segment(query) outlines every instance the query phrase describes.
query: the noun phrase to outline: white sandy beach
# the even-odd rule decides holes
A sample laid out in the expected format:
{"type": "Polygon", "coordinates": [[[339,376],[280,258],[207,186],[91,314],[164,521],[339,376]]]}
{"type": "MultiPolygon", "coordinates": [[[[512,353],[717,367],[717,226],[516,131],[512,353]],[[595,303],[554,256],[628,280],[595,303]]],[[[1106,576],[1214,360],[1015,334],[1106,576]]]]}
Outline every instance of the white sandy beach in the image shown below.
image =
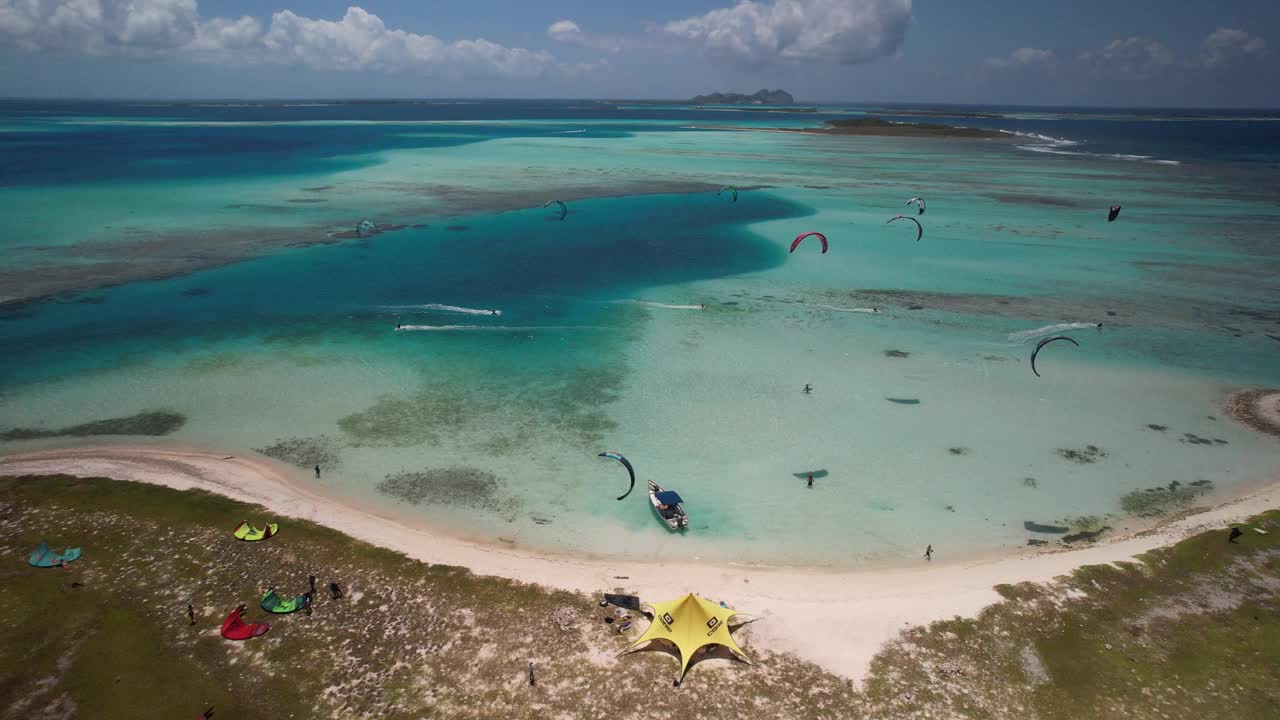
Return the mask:
{"type": "Polygon", "coordinates": [[[908,568],[839,572],[722,567],[661,561],[634,553],[632,557],[606,561],[533,555],[514,548],[480,545],[408,525],[316,493],[303,472],[268,459],[239,457],[193,449],[113,446],[43,451],[0,457],[0,475],[55,474],[108,477],[185,489],[198,488],[264,506],[276,515],[310,520],[426,562],[468,567],[477,573],[590,593],[621,586],[638,592],[644,599],[662,599],[693,591],[761,618],[753,627],[755,641],[775,651],[792,652],[835,673],[859,680],[880,647],[904,627],[956,616],[972,616],[1000,598],[992,587],[998,584],[1049,580],[1080,566],[1123,560],[1205,530],[1225,528],[1228,524],[1280,505],[1280,480],[1216,508],[1179,518],[1152,530],[1121,536],[1071,551],[1024,551],[1008,557],[948,564],[945,548],[938,548],[937,559],[908,568]]]}

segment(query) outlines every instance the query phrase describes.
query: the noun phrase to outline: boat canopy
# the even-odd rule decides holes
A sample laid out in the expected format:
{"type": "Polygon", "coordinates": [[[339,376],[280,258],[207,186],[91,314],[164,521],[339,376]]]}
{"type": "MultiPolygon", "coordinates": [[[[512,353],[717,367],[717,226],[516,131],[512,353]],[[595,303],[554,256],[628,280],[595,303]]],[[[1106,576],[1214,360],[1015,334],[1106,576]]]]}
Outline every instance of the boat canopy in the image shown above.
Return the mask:
{"type": "Polygon", "coordinates": [[[663,491],[655,494],[655,497],[658,502],[664,505],[669,505],[682,504],[683,500],[677,492],[673,491],[663,491]]]}

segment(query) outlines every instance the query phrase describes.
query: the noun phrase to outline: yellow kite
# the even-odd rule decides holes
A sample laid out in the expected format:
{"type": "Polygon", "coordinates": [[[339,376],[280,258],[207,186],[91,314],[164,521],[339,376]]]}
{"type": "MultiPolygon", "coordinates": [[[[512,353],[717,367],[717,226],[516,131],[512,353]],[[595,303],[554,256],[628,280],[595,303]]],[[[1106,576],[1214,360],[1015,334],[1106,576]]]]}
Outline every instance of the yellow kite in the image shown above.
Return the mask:
{"type": "Polygon", "coordinates": [[[665,640],[676,647],[681,663],[679,679],[683,680],[692,659],[697,651],[704,646],[722,645],[744,662],[751,662],[731,636],[728,627],[728,621],[739,613],[731,609],[717,605],[703,598],[689,594],[675,600],[659,603],[645,604],[653,611],[654,619],[645,633],[621,654],[629,653],[652,641],[665,640]]]}

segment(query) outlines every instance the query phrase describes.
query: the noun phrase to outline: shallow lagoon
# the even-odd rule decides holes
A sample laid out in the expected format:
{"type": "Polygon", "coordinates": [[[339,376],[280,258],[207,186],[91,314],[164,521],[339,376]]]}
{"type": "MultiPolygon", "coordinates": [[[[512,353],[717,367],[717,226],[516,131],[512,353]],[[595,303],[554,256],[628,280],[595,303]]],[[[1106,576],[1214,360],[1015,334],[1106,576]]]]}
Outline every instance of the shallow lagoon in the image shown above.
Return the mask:
{"type": "MultiPolygon", "coordinates": [[[[1277,446],[1217,417],[1216,402],[1231,387],[1278,383],[1275,259],[1265,244],[1280,224],[1265,199],[1240,193],[1226,170],[1031,154],[1005,143],[842,138],[680,129],[683,119],[578,118],[404,126],[312,158],[324,139],[311,136],[286,169],[237,173],[233,157],[202,178],[145,170],[118,180],[11,182],[0,194],[0,207],[34,207],[57,219],[32,233],[6,263],[24,272],[124,258],[143,270],[186,248],[205,269],[6,308],[0,327],[0,427],[56,428],[162,408],[187,416],[170,440],[246,453],[258,448],[303,466],[324,461],[322,484],[334,492],[389,506],[468,537],[563,552],[605,554],[678,548],[706,560],[843,566],[908,561],[928,543],[951,555],[1025,544],[1024,519],[1053,524],[1076,516],[1117,514],[1128,491],[1208,478],[1222,494],[1269,476],[1277,446]],[[686,536],[670,536],[654,518],[641,491],[617,503],[626,474],[598,451],[625,452],[640,473],[684,494],[694,527],[686,536]],[[1058,344],[1041,355],[1039,380],[1025,364],[1030,348],[1008,334],[1064,322],[1104,322],[1104,328],[1073,330],[1082,347],[1058,344]],[[914,194],[929,198],[925,238],[917,244],[913,226],[883,225],[914,194]],[[415,507],[377,491],[390,475],[428,486],[415,507]],[[405,228],[367,238],[330,242],[362,216],[405,228]],[[829,235],[829,254],[807,244],[788,257],[790,238],[812,228],[829,235]],[[537,206],[554,196],[570,202],[565,222],[537,206]],[[1091,445],[1106,453],[1084,463],[1058,453],[1091,445]],[[1126,205],[1120,221],[1108,226],[1104,209],[1117,197],[1126,205]],[[828,470],[810,491],[795,472],[828,470]],[[714,192],[724,183],[743,189],[737,204],[714,192]],[[132,213],[133,232],[106,232],[132,213]]],[[[147,163],[177,162],[163,147],[147,163]]]]}

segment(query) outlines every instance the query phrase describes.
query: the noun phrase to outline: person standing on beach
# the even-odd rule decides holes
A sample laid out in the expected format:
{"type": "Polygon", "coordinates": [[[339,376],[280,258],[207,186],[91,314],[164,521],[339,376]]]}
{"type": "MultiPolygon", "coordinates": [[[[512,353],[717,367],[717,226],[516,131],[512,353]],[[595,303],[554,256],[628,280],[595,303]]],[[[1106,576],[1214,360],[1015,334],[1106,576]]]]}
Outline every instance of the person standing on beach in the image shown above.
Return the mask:
{"type": "Polygon", "coordinates": [[[1243,535],[1242,531],[1236,527],[1232,527],[1229,535],[1228,542],[1231,544],[1239,544],[1237,539],[1243,535]]]}
{"type": "Polygon", "coordinates": [[[531,660],[528,665],[528,670],[529,684],[531,687],[536,685],[535,669],[534,664],[531,660]]]}
{"type": "Polygon", "coordinates": [[[933,553],[931,543],[927,547],[926,552],[924,556],[927,560],[931,562],[931,557],[933,553]]]}
{"type": "Polygon", "coordinates": [[[193,605],[189,604],[188,607],[188,613],[190,620],[190,625],[194,626],[196,624],[193,605]]]}
{"type": "Polygon", "coordinates": [[[308,578],[309,581],[310,591],[313,595],[316,591],[316,576],[310,574],[308,578]]]}
{"type": "Polygon", "coordinates": [[[319,464],[314,467],[315,472],[315,476],[318,480],[320,477],[320,473],[321,473],[319,464]]]}

